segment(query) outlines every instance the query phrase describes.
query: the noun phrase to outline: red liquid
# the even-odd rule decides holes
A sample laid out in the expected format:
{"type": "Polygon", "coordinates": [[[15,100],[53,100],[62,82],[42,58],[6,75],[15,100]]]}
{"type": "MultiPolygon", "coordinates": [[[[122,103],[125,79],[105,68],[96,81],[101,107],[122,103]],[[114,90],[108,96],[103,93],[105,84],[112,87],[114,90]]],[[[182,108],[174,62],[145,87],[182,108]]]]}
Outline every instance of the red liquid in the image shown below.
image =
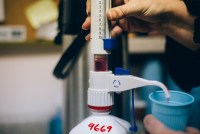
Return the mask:
{"type": "Polygon", "coordinates": [[[95,62],[95,71],[107,71],[108,69],[108,63],[107,56],[95,56],[95,60],[94,58],[95,62]]]}

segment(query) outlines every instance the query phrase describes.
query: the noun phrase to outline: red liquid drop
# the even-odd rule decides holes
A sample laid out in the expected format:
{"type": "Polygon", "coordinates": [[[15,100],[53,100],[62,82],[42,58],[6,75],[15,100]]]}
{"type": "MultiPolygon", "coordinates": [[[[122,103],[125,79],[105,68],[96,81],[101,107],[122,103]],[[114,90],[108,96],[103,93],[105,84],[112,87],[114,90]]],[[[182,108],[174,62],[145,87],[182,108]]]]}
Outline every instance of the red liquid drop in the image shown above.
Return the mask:
{"type": "Polygon", "coordinates": [[[95,57],[95,71],[107,71],[108,69],[108,64],[107,57],[95,57]]]}

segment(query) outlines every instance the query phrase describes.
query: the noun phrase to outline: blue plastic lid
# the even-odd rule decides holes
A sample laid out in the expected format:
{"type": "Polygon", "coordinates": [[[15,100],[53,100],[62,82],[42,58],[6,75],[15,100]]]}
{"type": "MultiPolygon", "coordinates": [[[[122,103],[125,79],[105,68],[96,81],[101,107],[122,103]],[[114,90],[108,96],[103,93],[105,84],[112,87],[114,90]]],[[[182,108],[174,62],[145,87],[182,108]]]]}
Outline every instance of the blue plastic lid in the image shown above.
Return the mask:
{"type": "Polygon", "coordinates": [[[104,45],[104,50],[108,50],[109,51],[117,48],[117,40],[115,39],[103,39],[104,45]]]}
{"type": "Polygon", "coordinates": [[[130,70],[125,69],[118,67],[116,67],[115,70],[115,75],[130,75],[130,70]]]}

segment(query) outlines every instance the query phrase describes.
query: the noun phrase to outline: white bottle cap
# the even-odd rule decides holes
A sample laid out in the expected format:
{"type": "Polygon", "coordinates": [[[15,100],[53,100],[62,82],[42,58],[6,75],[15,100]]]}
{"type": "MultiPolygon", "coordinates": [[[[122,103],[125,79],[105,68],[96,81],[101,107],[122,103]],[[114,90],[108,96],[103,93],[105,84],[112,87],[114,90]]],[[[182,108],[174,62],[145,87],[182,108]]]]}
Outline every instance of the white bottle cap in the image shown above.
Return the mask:
{"type": "Polygon", "coordinates": [[[111,109],[111,108],[114,103],[114,93],[109,91],[108,87],[109,81],[104,79],[108,79],[109,78],[105,76],[108,75],[112,74],[112,72],[110,71],[102,72],[98,72],[90,71],[89,87],[88,92],[88,104],[89,108],[97,110],[102,110],[111,109]]]}

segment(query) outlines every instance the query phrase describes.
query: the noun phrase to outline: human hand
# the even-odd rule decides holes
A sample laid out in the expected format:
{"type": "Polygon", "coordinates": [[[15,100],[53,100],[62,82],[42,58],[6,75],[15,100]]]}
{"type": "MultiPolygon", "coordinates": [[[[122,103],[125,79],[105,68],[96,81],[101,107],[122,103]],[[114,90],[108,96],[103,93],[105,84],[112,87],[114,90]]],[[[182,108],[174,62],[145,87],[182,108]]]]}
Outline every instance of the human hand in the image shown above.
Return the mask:
{"type": "MultiPolygon", "coordinates": [[[[86,30],[90,29],[91,22],[91,18],[90,14],[91,10],[91,0],[87,0],[86,5],[86,12],[88,16],[87,17],[85,20],[85,21],[82,26],[82,29],[86,30]]],[[[112,4],[114,7],[117,6],[124,4],[123,0],[113,0],[112,2],[114,3],[112,4]]],[[[121,30],[122,33],[122,29],[118,26],[116,25],[116,21],[114,21],[112,22],[113,30],[111,31],[117,31],[121,30]]],[[[114,33],[116,32],[111,32],[113,33],[112,37],[116,37],[118,35],[114,33]]],[[[86,36],[86,40],[89,40],[90,38],[90,34],[86,36]]]]}
{"type": "Polygon", "coordinates": [[[117,31],[113,31],[116,32],[112,34],[118,34],[122,31],[124,30],[130,32],[148,32],[156,30],[165,34],[168,34],[168,30],[171,26],[172,25],[174,30],[174,25],[179,26],[179,29],[180,28],[185,25],[188,27],[188,24],[192,30],[193,21],[192,17],[189,14],[185,5],[183,1],[179,0],[124,0],[124,3],[119,6],[116,7],[109,10],[108,11],[108,19],[112,21],[118,21],[118,25],[121,29],[117,31]]]}
{"type": "Polygon", "coordinates": [[[196,129],[191,127],[187,127],[185,131],[185,132],[176,131],[169,129],[163,124],[161,122],[151,115],[147,115],[146,117],[145,115],[144,121],[144,125],[147,130],[149,134],[200,134],[200,131],[196,129]]]}
{"type": "MultiPolygon", "coordinates": [[[[113,4],[112,4],[114,8],[108,10],[107,15],[109,20],[114,21],[113,23],[112,36],[116,37],[124,31],[133,32],[148,32],[156,30],[161,32],[165,32],[166,27],[169,27],[169,24],[173,24],[175,22],[178,26],[178,22],[184,23],[182,22],[184,22],[184,18],[187,18],[186,21],[191,20],[186,17],[189,16],[186,7],[182,1],[178,0],[112,0],[113,4]],[[183,13],[185,17],[182,16],[183,13]]],[[[87,0],[86,7],[87,7],[86,11],[88,16],[82,26],[83,29],[87,30],[90,28],[91,20],[90,14],[91,8],[91,4],[90,0],[87,0]]],[[[85,38],[88,39],[89,35],[85,38]]]]}
{"type": "MultiPolygon", "coordinates": [[[[112,27],[111,37],[115,37],[119,35],[124,31],[133,32],[146,32],[157,31],[174,39],[181,44],[190,49],[194,51],[198,50],[199,46],[194,43],[193,38],[193,34],[194,22],[195,16],[191,16],[188,11],[185,4],[182,0],[113,0],[113,8],[107,11],[107,15],[108,19],[113,22],[112,27]]],[[[82,26],[83,29],[88,30],[90,27],[91,22],[90,11],[91,6],[90,4],[90,0],[87,0],[87,12],[88,16],[82,26]]],[[[86,40],[90,40],[90,35],[86,35],[86,40]]]]}

